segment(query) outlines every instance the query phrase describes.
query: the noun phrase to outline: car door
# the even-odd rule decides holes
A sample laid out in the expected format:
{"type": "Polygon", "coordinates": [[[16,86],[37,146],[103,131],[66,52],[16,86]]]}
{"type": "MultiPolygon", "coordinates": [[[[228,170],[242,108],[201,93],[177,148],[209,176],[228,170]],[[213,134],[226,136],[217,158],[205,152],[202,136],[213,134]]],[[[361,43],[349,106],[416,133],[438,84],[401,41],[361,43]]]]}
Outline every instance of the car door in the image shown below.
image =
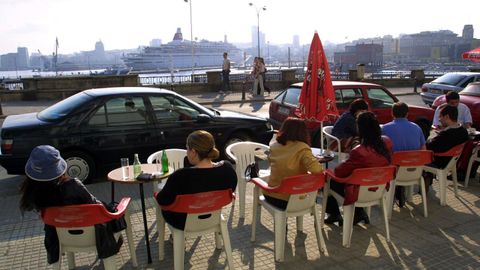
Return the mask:
{"type": "Polygon", "coordinates": [[[133,163],[134,153],[138,153],[141,161],[145,162],[149,155],[154,152],[159,144],[159,135],[152,118],[142,96],[133,96],[123,97],[110,97],[105,100],[84,124],[85,141],[87,141],[92,149],[94,149],[97,161],[102,165],[110,166],[119,165],[120,157],[129,157],[133,163]]]}
{"type": "Polygon", "coordinates": [[[371,87],[373,88],[366,88],[366,99],[369,104],[370,111],[374,112],[376,116],[379,123],[383,124],[389,122],[393,119],[391,112],[392,106],[398,100],[395,98],[383,88],[371,87]]]}
{"type": "Polygon", "coordinates": [[[338,109],[340,114],[348,110],[350,105],[354,100],[358,98],[363,98],[362,93],[360,88],[352,87],[348,87],[350,88],[336,88],[335,90],[336,104],[337,109],[338,109]]]}

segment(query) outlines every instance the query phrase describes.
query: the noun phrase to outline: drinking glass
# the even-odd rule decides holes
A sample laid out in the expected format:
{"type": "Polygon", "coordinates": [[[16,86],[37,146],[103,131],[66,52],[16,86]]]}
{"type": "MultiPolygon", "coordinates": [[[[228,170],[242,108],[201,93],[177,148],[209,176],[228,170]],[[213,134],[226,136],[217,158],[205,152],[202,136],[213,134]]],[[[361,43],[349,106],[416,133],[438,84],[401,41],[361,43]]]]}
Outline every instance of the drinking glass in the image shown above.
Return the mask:
{"type": "Polygon", "coordinates": [[[161,158],[159,157],[155,159],[156,167],[156,171],[160,173],[163,173],[162,168],[161,158]]]}
{"type": "Polygon", "coordinates": [[[125,180],[129,178],[129,159],[127,158],[121,158],[122,175],[122,179],[125,180]]]}

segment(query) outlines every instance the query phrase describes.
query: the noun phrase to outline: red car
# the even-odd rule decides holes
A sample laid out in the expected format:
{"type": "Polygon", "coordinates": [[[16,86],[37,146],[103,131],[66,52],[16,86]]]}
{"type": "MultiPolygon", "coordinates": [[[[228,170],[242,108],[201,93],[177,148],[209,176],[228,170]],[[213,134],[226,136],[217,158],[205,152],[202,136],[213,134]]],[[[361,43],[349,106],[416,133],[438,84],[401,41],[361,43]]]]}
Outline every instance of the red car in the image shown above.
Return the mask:
{"type": "MultiPolygon", "coordinates": [[[[480,82],[475,82],[467,85],[463,90],[459,92],[460,98],[460,102],[465,104],[470,110],[472,118],[473,123],[473,127],[480,131],[480,82]]],[[[435,109],[440,105],[446,103],[445,94],[436,98],[433,103],[432,108],[435,109]]]]}
{"type": "MultiPolygon", "coordinates": [[[[366,100],[369,105],[369,109],[376,114],[378,121],[382,124],[392,121],[391,109],[393,104],[399,101],[397,97],[391,93],[384,87],[378,84],[350,81],[332,81],[335,90],[336,104],[340,114],[346,111],[353,100],[357,98],[362,98],[366,100]]],[[[269,120],[273,125],[277,130],[288,116],[294,116],[299,117],[295,113],[297,108],[300,94],[303,83],[295,83],[277,96],[271,101],[269,109],[269,120]]],[[[408,119],[417,122],[420,126],[425,125],[426,129],[430,127],[433,119],[434,110],[423,107],[409,105],[408,119]]],[[[308,123],[310,131],[311,129],[313,141],[318,141],[320,123],[308,123]]],[[[324,123],[324,125],[330,125],[334,123],[324,123]]]]}

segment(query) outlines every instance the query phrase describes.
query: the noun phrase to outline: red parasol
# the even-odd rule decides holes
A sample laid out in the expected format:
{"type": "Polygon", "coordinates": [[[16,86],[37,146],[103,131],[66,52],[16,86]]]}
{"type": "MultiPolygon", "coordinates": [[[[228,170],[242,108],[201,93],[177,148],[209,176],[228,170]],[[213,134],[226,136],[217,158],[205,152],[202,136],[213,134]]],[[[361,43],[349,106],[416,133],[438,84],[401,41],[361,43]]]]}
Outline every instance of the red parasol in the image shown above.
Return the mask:
{"type": "MultiPolygon", "coordinates": [[[[310,48],[307,69],[304,80],[303,85],[299,99],[299,108],[301,117],[308,121],[321,122],[321,126],[323,126],[323,122],[335,119],[339,114],[336,105],[335,94],[331,79],[329,67],[320,39],[317,32],[315,32],[310,48]]],[[[323,137],[320,142],[323,143],[323,137]]]]}
{"type": "Polygon", "coordinates": [[[480,62],[480,47],[475,49],[474,49],[470,51],[463,53],[462,56],[463,59],[469,59],[475,62],[480,62]]]}

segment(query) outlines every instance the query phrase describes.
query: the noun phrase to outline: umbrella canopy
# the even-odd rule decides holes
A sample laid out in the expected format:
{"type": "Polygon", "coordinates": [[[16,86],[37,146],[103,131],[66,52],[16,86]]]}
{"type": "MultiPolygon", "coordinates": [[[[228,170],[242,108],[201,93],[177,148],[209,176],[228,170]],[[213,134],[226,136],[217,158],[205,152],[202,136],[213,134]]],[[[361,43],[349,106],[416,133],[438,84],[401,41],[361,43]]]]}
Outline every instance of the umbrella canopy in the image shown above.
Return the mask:
{"type": "Polygon", "coordinates": [[[469,59],[476,62],[480,62],[480,47],[475,49],[474,49],[470,51],[463,53],[462,56],[463,59],[469,59]]]}
{"type": "Polygon", "coordinates": [[[329,66],[318,33],[315,32],[310,48],[308,59],[308,63],[303,85],[299,99],[299,105],[300,115],[305,119],[309,121],[321,122],[334,119],[339,115],[336,105],[334,89],[332,84],[329,66]]]}

